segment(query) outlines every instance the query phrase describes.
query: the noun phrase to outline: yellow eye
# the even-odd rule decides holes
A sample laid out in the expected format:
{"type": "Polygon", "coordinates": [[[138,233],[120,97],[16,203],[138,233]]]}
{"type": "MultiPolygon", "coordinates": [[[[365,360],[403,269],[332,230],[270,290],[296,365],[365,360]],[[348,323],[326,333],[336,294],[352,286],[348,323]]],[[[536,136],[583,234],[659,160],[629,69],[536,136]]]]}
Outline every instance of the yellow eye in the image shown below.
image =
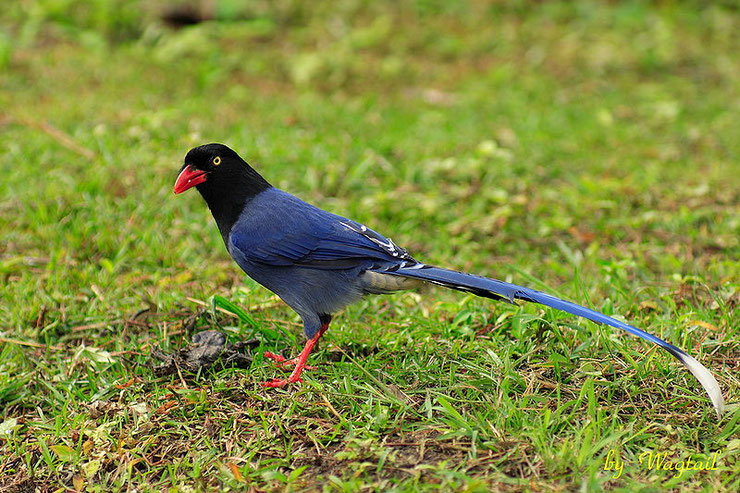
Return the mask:
{"type": "Polygon", "coordinates": [[[215,156],[212,161],[215,166],[216,166],[220,165],[221,161],[221,158],[219,156],[215,156]]]}

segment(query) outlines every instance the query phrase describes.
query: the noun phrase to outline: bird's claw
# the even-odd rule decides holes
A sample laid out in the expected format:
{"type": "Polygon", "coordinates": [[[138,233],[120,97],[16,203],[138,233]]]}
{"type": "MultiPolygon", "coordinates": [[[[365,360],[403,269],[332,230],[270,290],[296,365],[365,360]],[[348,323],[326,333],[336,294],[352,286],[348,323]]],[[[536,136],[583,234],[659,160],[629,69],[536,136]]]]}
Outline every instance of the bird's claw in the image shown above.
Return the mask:
{"type": "Polygon", "coordinates": [[[280,364],[286,362],[286,358],[278,354],[267,351],[262,354],[265,359],[269,359],[275,361],[275,363],[280,364]]]}
{"type": "Polygon", "coordinates": [[[304,382],[302,378],[298,378],[294,380],[292,379],[277,379],[277,378],[270,381],[262,382],[259,383],[260,386],[266,388],[281,388],[286,386],[291,383],[296,383],[296,382],[300,383],[304,382]]]}
{"type": "MultiPolygon", "coordinates": [[[[274,361],[276,366],[280,367],[287,366],[294,366],[298,364],[298,358],[287,359],[280,355],[268,351],[263,353],[263,357],[274,361]]],[[[303,369],[312,370],[316,369],[317,367],[305,365],[303,369]]]]}

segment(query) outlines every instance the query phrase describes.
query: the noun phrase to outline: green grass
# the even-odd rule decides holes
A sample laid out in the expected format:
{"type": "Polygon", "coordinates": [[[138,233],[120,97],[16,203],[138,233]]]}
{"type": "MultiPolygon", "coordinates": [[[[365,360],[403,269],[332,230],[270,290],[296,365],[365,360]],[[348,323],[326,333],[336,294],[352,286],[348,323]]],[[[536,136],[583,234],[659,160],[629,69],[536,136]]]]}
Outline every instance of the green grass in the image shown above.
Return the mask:
{"type": "Polygon", "coordinates": [[[156,19],[163,3],[95,1],[76,9],[72,2],[15,2],[0,15],[0,490],[33,484],[45,491],[62,489],[159,491],[262,490],[662,490],[736,491],[740,486],[740,413],[738,406],[740,267],[739,15],[730,1],[710,8],[688,2],[552,2],[489,7],[482,2],[295,2],[218,2],[217,20],[178,30],[167,29],[156,19]],[[240,272],[228,257],[208,210],[195,192],[175,197],[170,188],[187,149],[211,140],[229,144],[275,184],[317,205],[368,224],[407,248],[420,260],[531,285],[625,319],[691,352],[715,373],[731,409],[718,421],[699,383],[669,355],[625,334],[539,306],[512,306],[436,289],[367,299],[337,316],[302,387],[267,391],[256,384],[280,373],[256,354],[251,368],[156,378],[149,366],[151,348],[178,349],[200,330],[220,328],[234,341],[257,337],[262,348],[295,355],[304,341],[296,314],[240,272]],[[654,449],[675,461],[721,453],[716,470],[675,474],[641,468],[637,457],[654,449]],[[250,313],[246,321],[213,309],[212,296],[221,295],[250,313]],[[603,469],[609,450],[616,450],[626,464],[619,480],[603,469]]]}

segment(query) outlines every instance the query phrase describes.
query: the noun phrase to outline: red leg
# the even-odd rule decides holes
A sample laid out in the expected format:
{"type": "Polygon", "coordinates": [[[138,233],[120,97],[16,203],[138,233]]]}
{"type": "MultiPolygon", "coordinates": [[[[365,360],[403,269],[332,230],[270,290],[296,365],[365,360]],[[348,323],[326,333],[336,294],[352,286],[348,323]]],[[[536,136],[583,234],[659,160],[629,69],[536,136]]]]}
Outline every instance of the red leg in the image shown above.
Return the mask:
{"type": "MultiPolygon", "coordinates": [[[[274,379],[268,382],[261,382],[260,386],[274,388],[283,387],[291,383],[302,382],[301,375],[302,371],[306,368],[306,363],[311,352],[320,338],[328,328],[328,324],[324,324],[317,334],[306,342],[304,348],[295,360],[295,368],[291,374],[287,379],[274,379]]],[[[294,360],[286,360],[281,356],[270,353],[270,357],[266,352],[265,357],[276,360],[280,364],[284,364],[294,360]]]]}

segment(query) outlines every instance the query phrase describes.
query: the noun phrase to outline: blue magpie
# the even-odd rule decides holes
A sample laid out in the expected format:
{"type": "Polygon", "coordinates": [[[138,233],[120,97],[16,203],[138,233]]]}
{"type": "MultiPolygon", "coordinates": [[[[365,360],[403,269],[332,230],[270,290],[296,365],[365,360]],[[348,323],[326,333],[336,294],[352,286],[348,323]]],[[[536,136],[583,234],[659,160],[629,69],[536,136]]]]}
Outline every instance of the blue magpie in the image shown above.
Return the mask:
{"type": "Polygon", "coordinates": [[[212,143],[193,148],[187,154],[174,186],[174,193],[179,194],[193,187],[199,191],[212,213],[229,254],[247,275],[276,294],[302,317],[307,343],[297,358],[287,360],[271,352],[264,355],[282,365],[295,365],[288,379],[275,379],[262,385],[268,387],[280,387],[300,381],[310,353],[328,327],[333,314],[368,294],[385,294],[414,288],[424,283],[430,283],[492,299],[513,303],[518,300],[541,304],[621,329],[660,346],[682,362],[705,388],[717,412],[722,414],[724,402],[718,383],[710,372],[694,358],[677,347],[633,326],[595,311],[535,290],[493,279],[419,263],[405,250],[386,237],[353,220],[324,211],[272,186],[234,151],[225,145],[212,143]]]}

